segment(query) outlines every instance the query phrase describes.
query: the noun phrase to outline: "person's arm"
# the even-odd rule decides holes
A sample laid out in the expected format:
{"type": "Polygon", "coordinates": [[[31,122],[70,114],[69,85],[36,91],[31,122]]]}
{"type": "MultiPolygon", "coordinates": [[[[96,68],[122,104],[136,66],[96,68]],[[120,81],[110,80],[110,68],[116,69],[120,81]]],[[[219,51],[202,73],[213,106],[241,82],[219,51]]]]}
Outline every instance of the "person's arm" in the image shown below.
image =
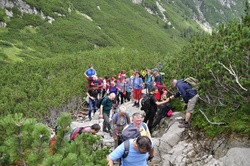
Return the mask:
{"type": "Polygon", "coordinates": [[[86,93],[89,98],[93,100],[96,99],[94,97],[90,96],[90,94],[88,92],[86,93]]]}
{"type": "Polygon", "coordinates": [[[161,101],[156,101],[155,104],[158,105],[164,104],[168,102],[169,102],[169,98],[165,99],[167,100],[161,101]]]}
{"type": "Polygon", "coordinates": [[[130,124],[131,123],[129,115],[126,113],[127,124],[130,124]]]}
{"type": "Polygon", "coordinates": [[[85,77],[88,78],[88,75],[86,73],[87,69],[84,73],[85,77]]]}
{"type": "Polygon", "coordinates": [[[106,158],[108,162],[108,164],[109,166],[113,166],[113,160],[111,160],[111,159],[108,155],[107,158],[106,158]]]}
{"type": "Polygon", "coordinates": [[[154,156],[154,148],[153,146],[149,152],[149,160],[151,160],[154,156]]]}

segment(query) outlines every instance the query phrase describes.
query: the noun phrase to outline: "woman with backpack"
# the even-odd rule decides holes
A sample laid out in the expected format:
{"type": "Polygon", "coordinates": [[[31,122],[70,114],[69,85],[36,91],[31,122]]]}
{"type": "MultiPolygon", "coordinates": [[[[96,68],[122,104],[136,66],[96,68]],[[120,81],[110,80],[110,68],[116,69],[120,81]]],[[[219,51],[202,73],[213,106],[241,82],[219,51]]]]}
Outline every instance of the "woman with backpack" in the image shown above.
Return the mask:
{"type": "Polygon", "coordinates": [[[130,118],[128,114],[126,112],[126,107],[124,106],[120,106],[119,109],[119,111],[113,115],[112,120],[112,125],[111,125],[113,129],[113,137],[115,141],[115,147],[116,147],[122,143],[122,141],[120,137],[121,134],[123,130],[126,125],[130,124],[130,118]]]}

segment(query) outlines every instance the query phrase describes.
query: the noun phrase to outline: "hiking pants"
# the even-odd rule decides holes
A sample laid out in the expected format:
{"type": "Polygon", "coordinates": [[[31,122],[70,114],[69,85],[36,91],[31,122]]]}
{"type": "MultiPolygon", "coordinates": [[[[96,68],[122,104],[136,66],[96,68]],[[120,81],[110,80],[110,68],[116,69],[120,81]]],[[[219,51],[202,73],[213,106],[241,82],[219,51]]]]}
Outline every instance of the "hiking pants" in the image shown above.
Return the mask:
{"type": "Polygon", "coordinates": [[[104,130],[108,129],[109,133],[111,131],[111,127],[109,119],[109,115],[111,114],[107,113],[104,112],[103,115],[104,120],[103,123],[103,130],[104,130]]]}
{"type": "Polygon", "coordinates": [[[117,98],[117,102],[119,105],[120,99],[121,97],[121,104],[123,104],[124,100],[124,96],[122,92],[119,92],[117,98]]]}
{"type": "Polygon", "coordinates": [[[159,124],[162,118],[166,117],[167,112],[171,109],[171,105],[168,103],[165,104],[160,106],[159,105],[157,113],[155,117],[155,120],[152,127],[154,127],[152,128],[156,127],[157,124],[159,124]]]}
{"type": "Polygon", "coordinates": [[[126,98],[129,102],[131,97],[131,92],[126,91],[126,98]]]}
{"type": "Polygon", "coordinates": [[[156,110],[148,110],[145,117],[143,122],[146,123],[147,123],[148,120],[148,127],[151,134],[152,131],[154,118],[156,113],[156,110]]]}
{"type": "Polygon", "coordinates": [[[97,100],[95,100],[89,99],[89,109],[88,113],[89,119],[91,119],[91,115],[93,109],[95,114],[96,111],[96,108],[97,100]]]}

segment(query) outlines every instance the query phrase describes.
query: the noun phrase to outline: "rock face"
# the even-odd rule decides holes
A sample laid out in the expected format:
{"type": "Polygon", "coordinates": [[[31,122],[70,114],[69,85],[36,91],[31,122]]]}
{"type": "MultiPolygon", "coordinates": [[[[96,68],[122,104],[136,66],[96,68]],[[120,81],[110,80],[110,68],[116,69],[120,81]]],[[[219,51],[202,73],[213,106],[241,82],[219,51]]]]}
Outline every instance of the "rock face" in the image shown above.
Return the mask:
{"type": "Polygon", "coordinates": [[[246,166],[250,164],[250,148],[231,148],[225,156],[219,159],[224,165],[239,166],[239,165],[242,166],[246,166]]]}
{"type": "Polygon", "coordinates": [[[52,23],[55,19],[49,16],[45,16],[42,11],[37,10],[34,6],[33,9],[31,6],[22,0],[15,0],[13,1],[9,0],[1,0],[0,3],[0,7],[1,9],[5,9],[5,11],[6,15],[10,18],[13,17],[13,13],[11,9],[14,7],[16,7],[20,10],[22,14],[24,13],[40,15],[43,19],[47,19],[49,23],[52,23]]]}
{"type": "Polygon", "coordinates": [[[142,2],[142,0],[132,0],[132,3],[137,4],[141,4],[142,2]]]}

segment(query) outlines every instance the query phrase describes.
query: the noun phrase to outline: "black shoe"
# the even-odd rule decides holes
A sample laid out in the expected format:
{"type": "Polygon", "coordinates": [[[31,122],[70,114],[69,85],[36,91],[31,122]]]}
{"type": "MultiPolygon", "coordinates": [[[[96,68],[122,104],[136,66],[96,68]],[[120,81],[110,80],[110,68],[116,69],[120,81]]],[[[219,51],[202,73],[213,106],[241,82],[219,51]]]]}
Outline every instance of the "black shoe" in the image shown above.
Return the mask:
{"type": "Polygon", "coordinates": [[[177,126],[180,128],[190,128],[190,124],[188,122],[184,122],[184,123],[177,126]]]}
{"type": "Polygon", "coordinates": [[[112,136],[113,138],[113,135],[111,131],[109,133],[111,138],[112,136]]]}
{"type": "Polygon", "coordinates": [[[134,104],[131,106],[133,107],[137,105],[135,101],[134,104]]]}
{"type": "Polygon", "coordinates": [[[140,107],[138,102],[136,105],[137,109],[138,108],[140,107]]]}
{"type": "Polygon", "coordinates": [[[103,131],[104,132],[109,133],[105,128],[103,131]]]}

